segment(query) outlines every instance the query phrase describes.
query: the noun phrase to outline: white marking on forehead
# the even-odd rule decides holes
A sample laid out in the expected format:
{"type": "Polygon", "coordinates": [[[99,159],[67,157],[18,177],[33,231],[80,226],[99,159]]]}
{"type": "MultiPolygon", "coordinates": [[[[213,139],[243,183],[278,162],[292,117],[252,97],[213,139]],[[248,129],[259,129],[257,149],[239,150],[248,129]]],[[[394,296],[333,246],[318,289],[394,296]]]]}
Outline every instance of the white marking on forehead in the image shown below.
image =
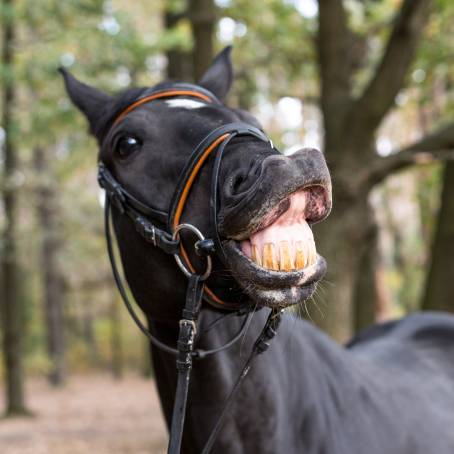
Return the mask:
{"type": "Polygon", "coordinates": [[[203,107],[207,106],[206,105],[205,103],[191,99],[170,99],[165,101],[168,106],[169,104],[169,107],[179,107],[189,109],[195,109],[203,107]]]}

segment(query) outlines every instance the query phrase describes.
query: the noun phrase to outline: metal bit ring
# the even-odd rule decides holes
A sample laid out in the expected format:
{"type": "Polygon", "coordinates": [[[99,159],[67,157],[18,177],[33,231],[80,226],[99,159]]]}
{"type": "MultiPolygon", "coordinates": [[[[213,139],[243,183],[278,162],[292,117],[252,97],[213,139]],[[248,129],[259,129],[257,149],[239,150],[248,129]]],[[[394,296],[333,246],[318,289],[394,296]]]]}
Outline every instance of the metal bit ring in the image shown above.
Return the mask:
{"type": "MultiPolygon", "coordinates": [[[[204,235],[194,226],[190,224],[183,223],[178,225],[174,230],[171,238],[175,241],[177,240],[180,231],[186,229],[191,231],[197,236],[199,240],[205,240],[204,235]]],[[[186,277],[190,277],[194,274],[187,268],[182,259],[179,253],[175,253],[174,256],[177,264],[186,277]]],[[[212,269],[212,260],[209,254],[206,258],[207,262],[206,269],[204,273],[201,277],[202,280],[206,280],[211,273],[212,269]]]]}

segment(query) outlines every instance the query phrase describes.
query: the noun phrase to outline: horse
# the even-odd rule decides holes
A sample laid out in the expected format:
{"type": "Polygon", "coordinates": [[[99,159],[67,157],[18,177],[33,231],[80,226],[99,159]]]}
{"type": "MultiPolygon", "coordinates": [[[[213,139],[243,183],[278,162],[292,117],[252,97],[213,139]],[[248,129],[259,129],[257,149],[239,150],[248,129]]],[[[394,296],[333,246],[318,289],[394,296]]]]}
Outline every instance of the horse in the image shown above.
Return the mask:
{"type": "MultiPolygon", "coordinates": [[[[326,269],[326,262],[316,251],[311,226],[324,220],[331,210],[331,181],[324,155],[316,149],[302,149],[287,157],[279,153],[270,142],[260,136],[261,124],[248,112],[226,106],[224,100],[234,79],[229,47],[216,57],[194,89],[167,81],[150,88],[130,88],[113,96],[79,81],[66,70],[62,70],[69,98],[84,115],[99,146],[98,159],[138,205],[151,207],[159,215],[153,232],[170,243],[164,218],[170,209],[176,187],[191,153],[210,132],[231,124],[250,125],[252,133],[236,135],[224,146],[222,160],[216,160],[216,150],[204,154],[204,160],[185,195],[184,207],[180,209],[178,221],[193,226],[207,238],[219,237],[212,257],[212,271],[206,282],[195,345],[202,350],[221,346],[241,331],[240,341],[218,353],[194,362],[181,450],[186,454],[201,453],[251,348],[270,312],[302,304],[313,294],[326,269]],[[245,330],[241,330],[247,316],[244,307],[253,310],[245,330]],[[213,218],[213,186],[218,191],[213,218]]],[[[424,313],[375,326],[357,336],[345,346],[339,345],[310,323],[286,313],[268,351],[257,357],[228,411],[212,450],[221,454],[259,453],[314,454],[452,454],[454,450],[454,317],[440,313],[424,313]]],[[[150,333],[166,345],[176,345],[181,315],[185,303],[188,280],[170,255],[144,237],[119,204],[112,204],[112,219],[124,273],[133,296],[145,315],[150,333]]],[[[173,355],[152,345],[152,360],[163,414],[170,427],[178,374],[173,355]]],[[[185,266],[203,273],[208,255],[196,253],[194,233],[180,231],[185,250],[185,266]]]]}

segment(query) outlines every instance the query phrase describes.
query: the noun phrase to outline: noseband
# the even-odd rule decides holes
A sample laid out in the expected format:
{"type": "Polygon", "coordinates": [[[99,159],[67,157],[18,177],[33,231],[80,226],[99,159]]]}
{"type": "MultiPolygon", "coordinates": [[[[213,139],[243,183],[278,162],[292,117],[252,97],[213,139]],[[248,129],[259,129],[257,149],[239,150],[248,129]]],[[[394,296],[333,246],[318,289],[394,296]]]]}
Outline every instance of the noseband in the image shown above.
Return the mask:
{"type": "MultiPolygon", "coordinates": [[[[128,311],[139,328],[150,340],[153,345],[177,357],[178,379],[171,425],[168,454],[180,453],[192,358],[200,359],[230,347],[242,337],[253,314],[253,309],[249,307],[241,307],[239,303],[222,301],[205,283],[211,272],[212,262],[211,255],[216,254],[225,265],[225,254],[217,227],[218,193],[219,177],[221,162],[229,142],[235,137],[250,136],[262,141],[272,143],[261,130],[243,122],[235,122],[218,127],[205,136],[191,153],[180,175],[167,212],[162,211],[139,200],[129,192],[117,181],[104,163],[100,161],[98,165],[98,179],[100,186],[106,190],[105,215],[105,230],[108,252],[116,284],[128,311]],[[129,299],[116,263],[110,224],[111,208],[112,204],[121,213],[130,218],[140,236],[165,253],[174,255],[177,264],[189,280],[185,304],[180,322],[179,336],[176,349],[166,345],[153,336],[137,315],[129,299]],[[247,315],[239,332],[225,344],[211,350],[193,349],[197,328],[197,321],[202,302],[202,298],[217,308],[234,311],[239,315],[247,315]],[[191,190],[202,167],[211,155],[215,156],[213,164],[210,199],[210,219],[214,229],[213,238],[208,239],[193,225],[180,222],[191,190]],[[197,236],[198,240],[194,245],[196,253],[206,258],[207,265],[204,273],[198,273],[192,264],[179,236],[182,230],[189,230],[197,236]]],[[[281,315],[280,311],[271,311],[266,323],[250,354],[237,381],[230,394],[201,454],[208,454],[222,425],[223,420],[238,388],[249,370],[252,360],[267,349],[280,323],[281,315]]],[[[221,105],[220,101],[211,93],[201,87],[189,84],[172,84],[168,88],[157,90],[150,89],[119,113],[112,122],[112,127],[122,121],[130,112],[147,103],[157,100],[183,96],[200,99],[208,104],[221,105]]]]}

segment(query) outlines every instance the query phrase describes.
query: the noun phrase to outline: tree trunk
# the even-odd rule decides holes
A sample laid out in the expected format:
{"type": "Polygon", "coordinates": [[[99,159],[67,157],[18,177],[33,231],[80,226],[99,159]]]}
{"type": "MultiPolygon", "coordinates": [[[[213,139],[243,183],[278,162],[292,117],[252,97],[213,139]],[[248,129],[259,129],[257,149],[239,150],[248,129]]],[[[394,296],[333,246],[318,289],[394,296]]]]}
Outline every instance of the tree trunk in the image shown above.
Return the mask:
{"type": "MultiPolygon", "coordinates": [[[[167,60],[166,76],[168,79],[177,80],[188,82],[192,82],[192,61],[190,53],[180,49],[171,49],[166,52],[167,60]]],[[[187,16],[187,12],[180,13],[176,13],[172,11],[166,10],[164,16],[164,23],[167,30],[171,29],[176,26],[177,26],[178,22],[187,16]]]]}
{"type": "Polygon", "coordinates": [[[3,28],[2,33],[2,69],[3,75],[2,110],[2,124],[5,134],[5,140],[3,148],[3,172],[2,191],[5,221],[1,240],[2,248],[1,260],[2,282],[2,294],[0,299],[2,304],[3,352],[6,387],[6,415],[14,415],[27,413],[24,398],[22,358],[22,340],[24,336],[23,311],[19,288],[19,270],[17,244],[17,227],[18,223],[17,200],[17,188],[14,181],[18,171],[18,163],[14,140],[14,129],[13,108],[15,101],[14,52],[15,29],[14,18],[14,5],[13,0],[3,0],[2,7],[3,28]]]}
{"type": "Polygon", "coordinates": [[[49,158],[45,150],[37,146],[34,151],[34,159],[36,175],[40,180],[36,189],[37,199],[37,216],[40,226],[41,237],[40,268],[42,275],[43,285],[44,315],[47,339],[47,352],[51,362],[51,368],[49,374],[49,380],[51,384],[56,386],[64,384],[65,378],[65,349],[64,290],[64,280],[58,262],[58,257],[62,247],[58,224],[57,201],[57,195],[52,183],[52,173],[50,167],[49,158]]]}
{"type": "Polygon", "coordinates": [[[124,362],[121,322],[121,312],[122,306],[119,294],[112,298],[111,309],[111,341],[112,363],[112,371],[114,378],[119,379],[123,378],[124,362]]]}
{"type": "Polygon", "coordinates": [[[445,165],[441,203],[435,235],[433,243],[431,263],[426,284],[424,300],[422,306],[424,310],[438,310],[454,312],[454,281],[453,276],[454,254],[454,162],[450,161],[445,165]]]}
{"type": "Polygon", "coordinates": [[[360,270],[361,248],[367,237],[367,197],[372,185],[363,183],[362,176],[378,158],[374,153],[375,132],[388,111],[393,107],[396,95],[402,87],[429,14],[430,0],[404,0],[393,23],[393,28],[380,61],[361,95],[352,96],[356,70],[365,62],[351,61],[356,57],[350,52],[352,42],[358,38],[348,26],[348,14],[341,0],[319,0],[319,20],[317,47],[321,86],[321,105],[324,123],[324,150],[333,176],[334,192],[334,209],[329,219],[318,227],[317,246],[328,261],[328,273],[323,298],[330,305],[322,310],[324,316],[319,316],[319,311],[312,311],[321,326],[338,340],[345,340],[350,336],[353,326],[353,300],[360,270]]]}
{"type": "Polygon", "coordinates": [[[375,316],[378,306],[378,300],[376,276],[378,247],[377,241],[378,229],[372,211],[372,207],[368,208],[370,213],[368,217],[369,223],[365,236],[365,240],[358,249],[359,259],[359,265],[355,288],[353,304],[354,320],[353,325],[355,334],[375,323],[375,316]]]}
{"type": "Polygon", "coordinates": [[[216,8],[213,0],[190,0],[190,18],[194,40],[193,61],[193,73],[195,81],[199,81],[205,71],[211,63],[214,56],[214,33],[216,22],[216,8]]]}
{"type": "MultiPolygon", "coordinates": [[[[82,337],[87,348],[89,353],[89,357],[92,365],[98,365],[100,360],[100,354],[98,345],[95,333],[94,324],[94,320],[93,307],[90,305],[84,304],[82,308],[81,320],[82,330],[82,337]]],[[[91,292],[83,292],[85,293],[81,296],[85,299],[78,301],[90,301],[92,298],[91,292]]]]}
{"type": "Polygon", "coordinates": [[[365,235],[364,228],[366,224],[367,208],[366,201],[356,200],[346,209],[341,201],[341,197],[336,198],[337,190],[333,199],[338,201],[331,216],[324,222],[314,227],[318,252],[327,260],[328,266],[327,274],[315,296],[313,302],[307,304],[316,304],[316,308],[308,307],[311,317],[316,324],[337,340],[343,342],[349,339],[353,331],[354,314],[353,309],[354,294],[361,257],[358,247],[365,235]]]}

